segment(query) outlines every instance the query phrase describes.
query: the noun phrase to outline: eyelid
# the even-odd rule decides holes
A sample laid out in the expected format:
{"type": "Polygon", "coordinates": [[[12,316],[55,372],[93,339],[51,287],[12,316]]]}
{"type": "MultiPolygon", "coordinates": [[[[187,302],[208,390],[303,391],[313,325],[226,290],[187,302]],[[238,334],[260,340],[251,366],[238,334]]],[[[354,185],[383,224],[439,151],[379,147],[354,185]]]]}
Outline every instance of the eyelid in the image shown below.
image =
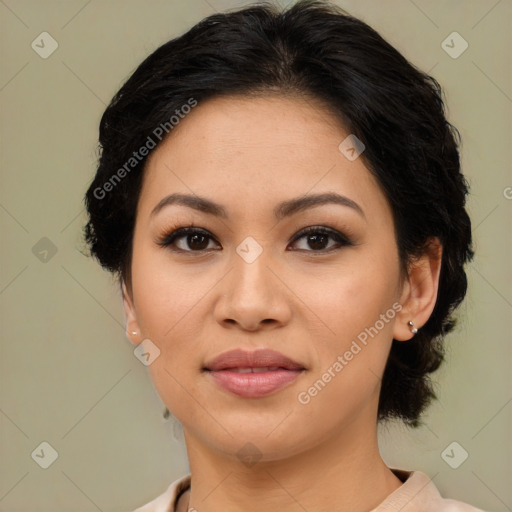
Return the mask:
{"type": "MultiPolygon", "coordinates": [[[[356,245],[349,236],[338,230],[327,226],[319,225],[314,225],[302,229],[292,238],[291,243],[293,243],[307,235],[311,233],[318,233],[327,235],[331,237],[332,239],[345,246],[352,246],[356,245]]],[[[321,251],[306,251],[309,252],[321,254],[323,252],[328,252],[328,250],[321,251]]]]}
{"type": "MultiPolygon", "coordinates": [[[[212,249],[192,250],[185,250],[171,247],[176,240],[183,238],[191,234],[199,234],[204,236],[221,246],[212,233],[206,229],[195,226],[192,223],[187,225],[175,226],[163,232],[160,236],[155,239],[155,243],[161,247],[179,253],[189,253],[197,255],[203,255],[208,252],[212,249]]],[[[299,230],[290,240],[289,244],[295,243],[309,234],[323,234],[329,237],[336,242],[338,246],[330,247],[326,249],[315,250],[291,249],[295,251],[304,252],[318,255],[327,254],[342,247],[348,247],[357,245],[350,237],[337,229],[322,225],[312,225],[299,230]]]]}
{"type": "MultiPolygon", "coordinates": [[[[168,230],[164,231],[162,235],[158,236],[155,241],[156,244],[164,248],[167,248],[178,239],[182,238],[190,234],[198,234],[203,235],[214,241],[220,245],[216,240],[214,236],[208,231],[202,228],[197,227],[192,224],[185,226],[177,226],[168,230]]],[[[205,251],[185,251],[178,249],[173,249],[177,252],[187,252],[194,253],[192,252],[200,253],[205,251]]]]}

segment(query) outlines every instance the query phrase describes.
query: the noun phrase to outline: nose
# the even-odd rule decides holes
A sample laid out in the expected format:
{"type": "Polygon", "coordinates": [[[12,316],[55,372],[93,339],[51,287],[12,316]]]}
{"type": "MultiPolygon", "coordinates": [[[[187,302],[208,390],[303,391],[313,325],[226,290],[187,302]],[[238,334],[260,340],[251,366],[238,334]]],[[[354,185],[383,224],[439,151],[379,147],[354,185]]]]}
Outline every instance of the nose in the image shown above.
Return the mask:
{"type": "Polygon", "coordinates": [[[283,283],[284,279],[274,267],[270,259],[264,256],[265,251],[254,261],[249,264],[235,253],[232,269],[222,281],[221,295],[215,306],[215,317],[218,323],[227,328],[238,328],[247,331],[267,330],[282,327],[290,321],[291,313],[290,291],[283,283]]]}

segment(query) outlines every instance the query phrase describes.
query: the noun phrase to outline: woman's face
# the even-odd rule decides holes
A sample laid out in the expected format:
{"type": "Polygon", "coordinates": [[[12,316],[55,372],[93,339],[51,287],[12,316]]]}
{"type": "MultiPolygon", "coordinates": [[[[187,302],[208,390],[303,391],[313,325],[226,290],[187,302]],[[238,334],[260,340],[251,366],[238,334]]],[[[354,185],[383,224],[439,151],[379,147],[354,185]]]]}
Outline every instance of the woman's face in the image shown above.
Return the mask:
{"type": "MultiPolygon", "coordinates": [[[[133,244],[131,297],[125,303],[129,329],[141,330],[134,343],[148,338],[161,352],[149,366],[154,385],[168,408],[183,424],[187,439],[232,456],[249,443],[266,460],[276,460],[319,445],[326,439],[368,435],[375,428],[380,382],[393,337],[405,339],[408,331],[401,303],[403,292],[392,214],[381,188],[355,152],[338,149],[349,133],[315,102],[274,96],[258,98],[217,98],[196,106],[148,158],[138,209],[133,244]],[[233,348],[246,353],[261,349],[275,350],[299,364],[298,369],[242,370],[239,360],[228,360],[236,369],[212,371],[212,360],[233,348]],[[176,229],[192,226],[198,232],[169,237],[176,229]],[[189,205],[168,199],[175,194],[187,196],[189,205]]],[[[258,366],[279,367],[280,361],[262,359],[258,366]]],[[[152,359],[159,352],[149,344],[152,359]]]]}

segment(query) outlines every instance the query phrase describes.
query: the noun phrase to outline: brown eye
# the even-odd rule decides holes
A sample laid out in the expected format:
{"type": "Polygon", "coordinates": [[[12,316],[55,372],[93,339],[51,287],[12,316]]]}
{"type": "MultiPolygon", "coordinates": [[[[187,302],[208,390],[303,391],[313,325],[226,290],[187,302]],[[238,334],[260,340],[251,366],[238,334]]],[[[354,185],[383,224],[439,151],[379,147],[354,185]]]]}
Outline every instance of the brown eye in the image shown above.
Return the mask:
{"type": "Polygon", "coordinates": [[[160,241],[157,243],[162,247],[170,248],[173,250],[185,252],[201,252],[207,250],[210,241],[214,240],[210,234],[203,230],[195,228],[186,227],[180,228],[167,235],[160,241]]]}
{"type": "MultiPolygon", "coordinates": [[[[353,246],[354,244],[344,235],[338,231],[330,228],[313,226],[305,229],[296,235],[291,244],[298,245],[297,242],[304,239],[303,247],[293,249],[309,252],[316,252],[318,253],[329,252],[343,246],[353,246]],[[330,241],[335,242],[330,244],[330,241]]],[[[211,234],[204,230],[191,227],[182,227],[166,235],[158,243],[158,245],[179,252],[200,253],[211,249],[210,242],[215,241],[211,234]]]]}
{"type": "Polygon", "coordinates": [[[331,249],[342,246],[350,246],[354,245],[348,238],[341,233],[330,228],[312,226],[314,227],[309,227],[297,234],[293,241],[294,244],[301,239],[305,240],[305,247],[294,250],[304,250],[308,252],[330,252],[331,249]],[[331,239],[336,243],[329,246],[329,241],[331,239]]]}
{"type": "Polygon", "coordinates": [[[207,247],[209,242],[208,237],[202,234],[192,234],[186,236],[186,240],[189,247],[195,250],[202,250],[207,247]]]}
{"type": "Polygon", "coordinates": [[[328,241],[330,237],[328,235],[322,234],[313,234],[311,235],[307,235],[307,242],[312,249],[317,250],[325,249],[328,243],[328,241]]]}

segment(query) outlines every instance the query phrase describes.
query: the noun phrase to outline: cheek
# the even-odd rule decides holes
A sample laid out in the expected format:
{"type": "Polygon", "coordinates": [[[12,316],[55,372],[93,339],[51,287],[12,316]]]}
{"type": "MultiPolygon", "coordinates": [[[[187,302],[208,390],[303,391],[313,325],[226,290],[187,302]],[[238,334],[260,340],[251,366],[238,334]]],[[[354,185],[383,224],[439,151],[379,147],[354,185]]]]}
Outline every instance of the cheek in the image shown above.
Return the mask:
{"type": "Polygon", "coordinates": [[[353,275],[350,282],[341,283],[338,289],[323,299],[323,307],[318,310],[334,333],[323,343],[314,343],[315,361],[311,371],[298,391],[296,399],[304,414],[314,418],[322,417],[325,429],[336,429],[340,423],[346,422],[362,413],[372,415],[372,407],[376,406],[382,377],[391,345],[393,325],[397,304],[394,300],[391,284],[383,280],[379,285],[366,277],[353,275]]]}
{"type": "MultiPolygon", "coordinates": [[[[380,252],[380,258],[375,258],[367,253],[354,254],[352,265],[347,263],[346,270],[337,268],[321,280],[310,277],[305,277],[308,281],[308,303],[313,311],[318,312],[321,318],[330,329],[333,338],[348,341],[357,337],[359,333],[372,326],[379,320],[380,316],[390,310],[390,316],[394,316],[394,311],[392,307],[397,298],[399,275],[398,259],[392,254],[387,257],[380,252]]],[[[386,323],[386,331],[391,329],[390,324],[386,323]]]]}
{"type": "Polygon", "coordinates": [[[170,264],[170,259],[164,250],[140,245],[138,249],[134,251],[132,267],[132,279],[138,319],[141,330],[145,336],[163,347],[168,341],[176,338],[175,334],[185,327],[193,327],[188,318],[208,288],[208,278],[198,280],[197,271],[190,266],[183,265],[179,266],[170,264]]]}
{"type": "Polygon", "coordinates": [[[393,327],[397,311],[401,308],[397,301],[397,286],[399,278],[399,267],[397,255],[392,250],[387,255],[380,250],[378,258],[372,256],[370,250],[356,256],[357,262],[346,267],[350,270],[345,273],[338,270],[326,279],[328,287],[316,286],[317,280],[309,278],[311,292],[308,296],[308,304],[314,312],[318,312],[323,321],[329,327],[330,333],[323,343],[315,343],[316,363],[310,379],[311,383],[320,380],[317,387],[322,389],[322,397],[316,405],[337,399],[343,394],[347,408],[356,407],[359,400],[363,400],[373,394],[378,386],[388,357],[393,335],[393,327]]]}
{"type": "Polygon", "coordinates": [[[141,248],[134,252],[132,266],[132,281],[139,326],[143,337],[151,340],[160,349],[160,354],[148,368],[156,389],[166,404],[174,409],[182,403],[187,403],[190,397],[183,393],[182,384],[188,391],[193,393],[194,380],[190,378],[198,374],[203,349],[204,337],[201,333],[203,322],[199,321],[198,315],[205,315],[202,298],[206,292],[215,283],[208,284],[210,278],[206,272],[200,279],[196,269],[172,266],[161,252],[150,249],[141,248]]]}

